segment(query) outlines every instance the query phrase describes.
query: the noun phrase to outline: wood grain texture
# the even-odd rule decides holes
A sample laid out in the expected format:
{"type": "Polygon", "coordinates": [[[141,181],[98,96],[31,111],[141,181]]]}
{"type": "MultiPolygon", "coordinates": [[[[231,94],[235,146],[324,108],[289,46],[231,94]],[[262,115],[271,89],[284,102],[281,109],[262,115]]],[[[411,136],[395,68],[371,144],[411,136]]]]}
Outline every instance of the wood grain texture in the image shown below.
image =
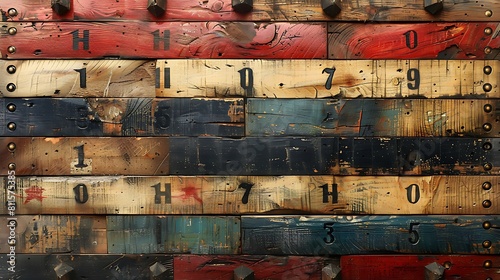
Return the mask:
{"type": "Polygon", "coordinates": [[[245,60],[241,59],[225,60],[196,60],[157,60],[157,67],[161,74],[156,77],[159,82],[156,92],[157,97],[221,97],[240,96],[266,98],[408,98],[495,98],[500,97],[498,86],[500,62],[491,60],[292,60],[245,60]],[[493,87],[487,93],[483,87],[487,83],[493,87]],[[487,75],[484,70],[488,65],[492,71],[487,75]]]}
{"type": "Polygon", "coordinates": [[[155,83],[155,61],[137,60],[14,60],[8,61],[2,60],[0,64],[2,75],[0,82],[0,96],[7,97],[123,97],[154,97],[155,83]],[[11,92],[5,89],[9,83],[16,85],[15,91],[11,92]],[[10,74],[7,69],[12,66],[16,67],[15,73],[10,74]]]}
{"type": "Polygon", "coordinates": [[[367,24],[329,23],[328,28],[329,35],[328,42],[329,59],[462,59],[498,59],[500,52],[498,47],[500,42],[499,31],[499,23],[471,23],[455,22],[453,23],[440,23],[394,24],[367,24]],[[492,32],[489,36],[483,31],[487,28],[491,28],[492,32]],[[491,47],[491,52],[485,54],[485,47],[491,47]]]}
{"type": "Polygon", "coordinates": [[[493,278],[498,275],[498,271],[497,267],[500,262],[500,256],[468,255],[440,255],[436,256],[426,255],[385,255],[357,256],[352,255],[341,257],[342,274],[342,279],[359,280],[396,279],[400,278],[413,279],[425,279],[425,266],[435,262],[446,268],[443,277],[444,280],[453,279],[462,279],[466,280],[485,279],[489,277],[493,278]],[[492,262],[493,267],[489,268],[483,267],[486,261],[492,262]]]}
{"type": "Polygon", "coordinates": [[[497,226],[500,220],[500,216],[496,215],[492,216],[441,216],[432,216],[285,216],[275,216],[261,217],[243,216],[241,221],[242,233],[242,254],[310,255],[318,256],[325,255],[399,253],[422,254],[498,254],[500,243],[500,231],[493,229],[485,230],[482,225],[486,220],[497,226]],[[482,244],[487,240],[491,242],[491,247],[484,248],[482,244]]]}
{"type": "Polygon", "coordinates": [[[264,23],[242,22],[143,22],[131,21],[126,23],[112,22],[91,23],[77,22],[54,22],[8,23],[0,35],[0,47],[1,57],[11,59],[96,58],[239,58],[327,58],[326,23],[264,23]],[[13,27],[17,29],[17,34],[9,35],[6,30],[13,27]],[[17,47],[15,53],[7,52],[9,46],[17,47]]]}
{"type": "Polygon", "coordinates": [[[128,98],[124,99],[110,98],[36,98],[29,99],[9,98],[0,100],[0,107],[5,108],[14,104],[16,110],[4,112],[5,116],[0,122],[0,136],[165,136],[170,135],[191,136],[206,135],[240,137],[244,136],[244,109],[243,99],[190,99],[180,98],[172,99],[128,98]],[[8,128],[8,123],[15,123],[17,127],[13,130],[8,128]]]}
{"type": "MultiPolygon", "coordinates": [[[[102,177],[88,176],[83,177],[74,176],[70,177],[17,177],[15,197],[17,214],[108,214],[178,214],[182,215],[203,214],[222,214],[226,215],[249,214],[304,214],[387,214],[396,215],[419,214],[494,214],[500,211],[498,190],[500,183],[498,176],[405,176],[401,177],[389,176],[283,176],[276,177],[260,176],[240,176],[218,177],[213,176],[139,177],[111,176],[102,177]],[[483,206],[484,201],[489,201],[493,204],[487,208],[483,206]],[[491,189],[483,189],[484,184],[491,184],[491,189]]],[[[12,193],[0,192],[0,201],[7,201],[7,196],[12,193]]],[[[8,178],[2,178],[0,185],[5,187],[8,178]]],[[[1,208],[0,214],[8,214],[7,208],[1,208]]]]}
{"type": "Polygon", "coordinates": [[[356,99],[352,100],[324,99],[260,99],[252,98],[247,100],[246,113],[246,136],[378,136],[382,137],[403,136],[438,137],[446,136],[451,137],[461,136],[476,137],[486,137],[500,134],[500,125],[495,121],[500,119],[500,103],[496,100],[478,100],[408,99],[404,100],[378,99],[356,99]],[[488,130],[482,129],[486,123],[492,127],[488,130]],[[485,110],[486,106],[492,107],[491,110],[485,110]]]}
{"type": "Polygon", "coordinates": [[[4,21],[34,21],[74,20],[85,21],[108,21],[112,20],[121,21],[130,20],[153,21],[194,21],[217,20],[232,21],[236,20],[267,21],[325,21],[329,20],[342,21],[480,21],[494,21],[499,20],[500,16],[497,12],[500,8],[499,3],[494,0],[449,2],[445,1],[443,11],[434,16],[426,12],[423,8],[422,1],[416,0],[379,0],[373,1],[365,0],[340,2],[342,11],[336,18],[331,18],[324,14],[318,1],[310,0],[279,1],[275,0],[254,0],[252,13],[246,14],[239,14],[232,11],[230,0],[187,1],[183,0],[169,0],[165,14],[160,17],[155,17],[146,10],[146,5],[143,1],[135,0],[123,0],[118,2],[84,1],[75,1],[71,10],[66,15],[60,16],[54,13],[50,8],[50,0],[42,0],[38,1],[22,0],[15,1],[9,0],[0,6],[4,21]],[[6,12],[10,8],[16,8],[20,14],[10,18],[6,12]],[[493,10],[491,18],[485,15],[486,10],[493,10]]]}
{"type": "MultiPolygon", "coordinates": [[[[96,254],[107,254],[106,220],[106,216],[71,216],[39,215],[35,216],[25,215],[16,215],[17,226],[15,230],[16,234],[15,254],[26,253],[32,254],[35,253],[51,254],[55,253],[96,254]]],[[[9,234],[8,227],[3,225],[0,231],[0,239],[7,241],[9,234]]],[[[9,252],[9,245],[5,242],[0,243],[0,252],[5,253],[9,252]]],[[[9,216],[0,216],[1,224],[7,225],[7,220],[13,218],[9,216]]]]}
{"type": "Polygon", "coordinates": [[[117,216],[107,216],[107,223],[108,253],[115,254],[131,253],[135,254],[142,253],[176,253],[199,254],[238,254],[240,251],[240,218],[227,216],[225,217],[209,216],[133,216],[119,215],[117,216]]]}
{"type": "Polygon", "coordinates": [[[113,138],[88,138],[1,137],[0,142],[0,158],[4,159],[5,164],[0,166],[0,174],[7,174],[9,162],[16,165],[16,175],[152,175],[217,175],[221,176],[264,175],[443,175],[498,175],[500,165],[499,148],[499,138],[468,138],[446,137],[425,138],[319,137],[314,138],[286,137],[245,137],[240,139],[211,137],[168,137],[140,138],[127,137],[113,138]],[[13,152],[8,149],[9,142],[17,146],[13,152]]]}

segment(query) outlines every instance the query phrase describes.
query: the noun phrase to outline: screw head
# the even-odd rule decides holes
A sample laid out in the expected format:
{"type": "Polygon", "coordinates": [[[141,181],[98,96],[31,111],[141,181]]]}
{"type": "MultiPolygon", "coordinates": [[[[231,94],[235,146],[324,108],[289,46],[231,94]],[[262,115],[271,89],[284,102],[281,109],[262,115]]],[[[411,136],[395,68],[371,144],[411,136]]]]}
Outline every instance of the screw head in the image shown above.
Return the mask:
{"type": "Polygon", "coordinates": [[[488,75],[491,74],[492,70],[492,67],[488,65],[489,66],[485,66],[483,69],[484,73],[488,75]]]}
{"type": "Polygon", "coordinates": [[[489,142],[487,142],[483,144],[483,149],[486,150],[491,150],[492,148],[492,144],[489,142]]]}
{"type": "Polygon", "coordinates": [[[453,264],[449,261],[447,261],[443,263],[443,267],[446,269],[450,269],[452,265],[453,264]]]}
{"type": "Polygon", "coordinates": [[[491,268],[492,266],[492,261],[490,260],[486,260],[485,262],[484,260],[483,267],[486,268],[491,268]]]}
{"type": "Polygon", "coordinates": [[[16,124],[12,122],[7,125],[7,126],[9,130],[14,131],[16,128],[16,124]]]}
{"type": "Polygon", "coordinates": [[[484,111],[488,113],[492,111],[492,105],[490,104],[485,104],[483,107],[484,111]]]}
{"type": "Polygon", "coordinates": [[[16,110],[16,105],[11,103],[12,104],[8,104],[7,107],[8,111],[13,112],[16,110]]]}
{"type": "Polygon", "coordinates": [[[492,204],[490,200],[485,200],[482,202],[482,206],[485,208],[490,208],[492,204]]]}
{"type": "Polygon", "coordinates": [[[484,34],[489,35],[493,34],[492,33],[492,29],[489,27],[488,27],[484,29],[484,34]]]}
{"type": "Polygon", "coordinates": [[[8,88],[6,89],[10,92],[12,92],[16,90],[16,85],[12,83],[9,83],[6,88],[8,88]]]}
{"type": "Polygon", "coordinates": [[[11,17],[17,16],[18,14],[17,10],[15,8],[12,8],[8,9],[8,15],[11,17]]]}
{"type": "Polygon", "coordinates": [[[483,90],[486,92],[488,92],[492,90],[492,85],[488,83],[485,83],[483,86],[483,90]]]}
{"type": "Polygon", "coordinates": [[[483,129],[486,131],[491,131],[492,127],[493,126],[489,123],[485,123],[484,125],[483,123],[483,129]]]}
{"type": "Polygon", "coordinates": [[[9,163],[8,165],[8,169],[11,170],[15,170],[16,168],[16,164],[14,163],[9,163]]]}
{"type": "Polygon", "coordinates": [[[485,47],[484,51],[486,55],[487,54],[490,54],[492,51],[491,47],[485,47]]]}
{"type": "Polygon", "coordinates": [[[482,244],[483,247],[486,248],[490,248],[492,244],[491,245],[491,241],[487,240],[485,240],[482,244]]]}
{"type": "Polygon", "coordinates": [[[15,35],[17,33],[17,29],[14,27],[12,27],[8,29],[8,33],[11,35],[15,35]]]}
{"type": "Polygon", "coordinates": [[[489,190],[493,187],[492,186],[491,182],[484,182],[482,185],[483,190],[489,190]]]}
{"type": "Polygon", "coordinates": [[[485,16],[490,17],[492,16],[492,11],[491,10],[487,10],[486,12],[485,10],[485,16]]]}
{"type": "Polygon", "coordinates": [[[492,169],[492,164],[490,163],[485,163],[483,166],[484,170],[488,171],[492,169]]]}
{"type": "Polygon", "coordinates": [[[8,48],[8,52],[12,54],[16,52],[16,47],[14,46],[9,46],[8,48]]]}
{"type": "Polygon", "coordinates": [[[7,145],[8,150],[12,152],[13,151],[17,148],[16,147],[15,143],[11,142],[7,145]]]}
{"type": "Polygon", "coordinates": [[[490,229],[491,227],[491,223],[488,221],[483,222],[483,225],[482,225],[484,229],[490,229]]]}
{"type": "Polygon", "coordinates": [[[16,70],[16,66],[12,65],[10,65],[7,67],[7,71],[9,74],[13,74],[15,73],[17,69],[16,70]]]}

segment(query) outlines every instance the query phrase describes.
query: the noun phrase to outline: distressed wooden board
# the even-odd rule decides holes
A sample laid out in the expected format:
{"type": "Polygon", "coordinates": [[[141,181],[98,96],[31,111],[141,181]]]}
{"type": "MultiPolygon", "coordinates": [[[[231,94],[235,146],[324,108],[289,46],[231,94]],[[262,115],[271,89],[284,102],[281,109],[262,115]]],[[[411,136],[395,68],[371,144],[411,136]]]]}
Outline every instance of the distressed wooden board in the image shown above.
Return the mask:
{"type": "Polygon", "coordinates": [[[500,126],[497,122],[500,118],[500,101],[494,100],[481,100],[405,99],[355,99],[349,100],[327,99],[262,99],[252,98],[247,100],[246,112],[246,136],[378,136],[382,137],[403,136],[436,137],[444,136],[453,137],[459,136],[476,137],[486,137],[500,134],[500,126]],[[482,128],[486,123],[492,127],[489,131],[482,128]],[[485,110],[489,106],[491,110],[485,110]]]}
{"type": "MultiPolygon", "coordinates": [[[[258,213],[271,214],[391,214],[395,215],[412,214],[494,214],[500,212],[500,206],[496,202],[500,198],[500,194],[496,191],[500,186],[500,182],[498,176],[428,176],[424,177],[408,176],[404,177],[384,176],[288,176],[270,177],[266,176],[194,177],[181,176],[177,177],[132,177],[118,176],[96,177],[17,177],[15,198],[17,214],[222,214],[230,215],[258,213]],[[485,201],[493,202],[489,208],[482,205],[485,201]],[[491,184],[491,189],[483,189],[483,184],[491,184]]],[[[7,197],[12,194],[5,191],[0,193],[0,201],[7,201],[7,197]]],[[[0,186],[5,186],[7,177],[1,179],[0,186]]],[[[7,208],[1,208],[0,214],[8,214],[7,208]]]]}
{"type": "Polygon", "coordinates": [[[423,98],[493,98],[500,97],[498,85],[500,62],[492,60],[291,60],[200,60],[170,59],[172,60],[157,60],[157,84],[156,93],[158,97],[222,97],[235,96],[275,98],[323,98],[332,97],[355,98],[400,98],[404,97],[423,98]],[[491,90],[487,93],[483,87],[487,83],[491,85],[491,90]],[[485,73],[485,67],[490,67],[491,72],[485,73]]]}
{"type": "Polygon", "coordinates": [[[240,218],[227,216],[225,217],[209,216],[131,216],[119,215],[117,216],[107,216],[107,223],[108,253],[114,254],[131,253],[135,254],[140,253],[178,253],[201,254],[238,254],[240,250],[240,218]]]}
{"type": "Polygon", "coordinates": [[[493,229],[483,229],[483,222],[488,221],[496,227],[500,222],[500,216],[496,215],[492,216],[439,216],[433,216],[273,216],[261,217],[243,216],[241,221],[242,233],[242,254],[308,255],[334,255],[357,254],[398,253],[423,254],[497,254],[500,250],[500,231],[493,229]],[[482,244],[487,240],[491,242],[491,247],[484,248],[482,244]]]}
{"type": "MultiPolygon", "coordinates": [[[[141,175],[146,174],[165,175],[169,173],[169,138],[134,138],[130,137],[116,138],[74,138],[68,137],[62,138],[1,137],[0,142],[0,157],[6,162],[16,163],[16,175],[112,175],[116,174],[131,175],[141,175]],[[9,143],[13,143],[17,146],[14,152],[10,152],[7,147],[9,143]]],[[[0,167],[1,174],[7,174],[7,163],[0,167]]]]}
{"type": "Polygon", "coordinates": [[[498,59],[500,54],[499,22],[481,23],[472,23],[455,22],[447,23],[388,24],[328,23],[328,47],[329,53],[328,58],[333,59],[454,59],[498,59]],[[490,27],[492,31],[490,35],[486,35],[484,30],[490,27]],[[485,54],[485,47],[490,47],[492,52],[485,54]]]}
{"type": "Polygon", "coordinates": [[[0,31],[0,52],[2,58],[17,59],[67,58],[101,58],[105,57],[124,58],[271,58],[327,58],[326,23],[264,23],[242,22],[142,22],[132,21],[127,23],[111,22],[94,23],[72,22],[32,22],[28,23],[16,22],[5,24],[0,31]],[[13,27],[17,29],[17,34],[10,36],[7,30],[13,27]],[[8,46],[15,46],[15,53],[8,53],[8,46]],[[141,38],[141,40],[135,40],[131,38],[141,38]]]}
{"type": "Polygon", "coordinates": [[[0,96],[7,97],[36,97],[40,96],[57,97],[154,97],[156,61],[136,60],[9,60],[1,60],[0,67],[2,74],[0,80],[0,96]],[[17,88],[11,92],[7,90],[7,84],[14,84],[17,88]],[[10,74],[7,70],[11,66],[15,66],[15,73],[10,74]]]}
{"type": "MultiPolygon", "coordinates": [[[[59,253],[78,253],[86,254],[90,253],[107,254],[106,220],[106,216],[67,216],[45,215],[30,216],[28,215],[17,215],[13,216],[0,216],[3,225],[8,225],[7,221],[13,218],[17,219],[15,252],[17,253],[42,253],[46,254],[59,253]]],[[[9,234],[9,227],[3,226],[0,231],[0,239],[7,241],[9,234]]],[[[5,253],[9,252],[9,246],[6,241],[0,244],[0,253],[5,253]]]]}
{"type": "MultiPolygon", "coordinates": [[[[151,275],[150,267],[157,263],[164,267],[166,270],[161,279],[174,280],[174,261],[172,255],[161,255],[157,254],[139,255],[116,255],[88,254],[84,255],[72,254],[52,254],[48,255],[32,254],[16,254],[16,258],[15,273],[9,272],[7,275],[13,279],[57,279],[56,269],[61,272],[59,265],[64,264],[74,269],[69,275],[77,279],[132,279],[149,280],[151,275]]],[[[8,260],[8,256],[1,254],[0,260],[3,264],[8,260]]]]}
{"type": "Polygon", "coordinates": [[[392,138],[326,137],[306,138],[284,137],[246,137],[238,139],[211,137],[175,137],[135,138],[130,137],[110,138],[82,138],[4,137],[0,139],[0,158],[4,159],[5,164],[0,166],[0,174],[7,174],[9,163],[15,163],[17,175],[203,175],[253,175],[397,175],[498,175],[500,166],[499,147],[500,143],[498,138],[453,138],[449,137],[433,138],[392,138]],[[18,145],[13,153],[7,149],[10,142],[18,145]],[[485,164],[491,164],[491,169],[484,168],[485,164]],[[491,149],[485,149],[491,143],[491,149]]]}
{"type": "Polygon", "coordinates": [[[484,279],[495,279],[494,277],[498,275],[498,266],[500,262],[500,256],[468,255],[440,255],[436,256],[428,255],[385,255],[357,256],[351,255],[341,257],[342,279],[359,280],[400,279],[400,278],[411,279],[425,279],[425,266],[435,262],[445,268],[442,279],[446,280],[457,279],[469,280],[484,279]],[[491,268],[484,268],[485,261],[489,261],[493,264],[491,268]]]}
{"type": "Polygon", "coordinates": [[[500,5],[494,0],[450,2],[444,0],[444,8],[442,12],[434,16],[426,12],[423,8],[423,2],[418,0],[383,0],[370,1],[366,0],[340,2],[342,12],[333,19],[323,13],[320,2],[313,0],[280,1],[276,0],[254,0],[252,13],[245,14],[239,14],[232,11],[231,0],[186,1],[182,0],[168,0],[165,14],[160,17],[154,17],[146,9],[147,5],[144,1],[136,0],[125,0],[107,3],[99,1],[73,1],[73,7],[67,14],[59,16],[50,9],[50,0],[42,0],[38,1],[22,0],[14,1],[10,0],[0,6],[4,21],[48,21],[71,20],[90,21],[115,20],[119,21],[126,20],[157,21],[215,20],[290,21],[324,21],[328,20],[343,21],[481,21],[492,21],[500,19],[498,12],[500,5]],[[8,16],[7,12],[9,8],[16,8],[19,15],[12,17],[8,16]],[[488,10],[494,11],[489,18],[484,14],[488,10]]]}
{"type": "Polygon", "coordinates": [[[15,111],[5,110],[3,120],[0,116],[0,136],[159,136],[172,135],[191,136],[206,135],[240,137],[244,136],[244,109],[243,99],[187,99],[183,98],[169,99],[135,98],[120,99],[116,98],[33,98],[29,99],[9,98],[0,100],[0,107],[5,108],[15,104],[15,111]],[[16,129],[11,131],[8,127],[8,123],[16,123],[16,129]]]}

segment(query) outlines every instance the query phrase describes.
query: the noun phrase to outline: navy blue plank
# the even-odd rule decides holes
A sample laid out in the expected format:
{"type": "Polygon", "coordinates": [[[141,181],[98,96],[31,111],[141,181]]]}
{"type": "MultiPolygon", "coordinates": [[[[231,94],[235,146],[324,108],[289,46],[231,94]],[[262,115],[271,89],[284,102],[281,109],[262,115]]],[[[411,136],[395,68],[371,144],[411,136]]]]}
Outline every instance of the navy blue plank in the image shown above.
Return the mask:
{"type": "Polygon", "coordinates": [[[277,216],[269,217],[243,216],[241,221],[242,233],[242,254],[306,255],[333,255],[356,254],[392,253],[435,254],[500,254],[500,231],[492,227],[488,229],[483,228],[483,222],[490,222],[494,227],[500,225],[500,215],[492,216],[277,216]]]}

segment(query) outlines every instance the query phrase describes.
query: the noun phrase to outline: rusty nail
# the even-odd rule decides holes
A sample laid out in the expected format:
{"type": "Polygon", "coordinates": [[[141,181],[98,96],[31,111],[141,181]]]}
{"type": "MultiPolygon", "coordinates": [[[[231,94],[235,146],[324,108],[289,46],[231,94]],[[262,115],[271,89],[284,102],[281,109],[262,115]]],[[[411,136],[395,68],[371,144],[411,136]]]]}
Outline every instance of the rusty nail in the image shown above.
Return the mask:
{"type": "Polygon", "coordinates": [[[491,10],[487,10],[486,12],[485,10],[485,16],[490,17],[492,16],[492,11],[491,10]]]}
{"type": "Polygon", "coordinates": [[[8,52],[12,54],[16,52],[16,47],[12,46],[9,46],[8,48],[8,52]]]}
{"type": "Polygon", "coordinates": [[[482,185],[483,190],[490,190],[492,186],[491,182],[484,182],[482,185]]]}
{"type": "Polygon", "coordinates": [[[9,83],[6,88],[8,88],[6,89],[10,92],[12,92],[16,90],[16,88],[15,84],[11,83],[9,83]]]}
{"type": "Polygon", "coordinates": [[[492,70],[492,67],[488,65],[489,66],[485,66],[483,69],[484,73],[488,75],[491,74],[492,70]]]}
{"type": "Polygon", "coordinates": [[[17,16],[18,14],[17,10],[15,8],[12,8],[8,9],[8,15],[11,17],[17,16]]]}
{"type": "Polygon", "coordinates": [[[15,143],[11,142],[7,145],[8,150],[12,152],[13,151],[14,151],[16,147],[15,143]]]}
{"type": "Polygon", "coordinates": [[[486,248],[490,248],[492,244],[491,245],[491,241],[487,240],[485,240],[482,244],[483,247],[486,248]]]}
{"type": "Polygon", "coordinates": [[[490,200],[485,200],[482,202],[482,206],[485,208],[490,208],[492,204],[490,200]]]}
{"type": "Polygon", "coordinates": [[[485,83],[483,86],[483,90],[486,92],[488,92],[492,90],[492,85],[488,83],[485,83]]]}
{"type": "Polygon", "coordinates": [[[424,9],[429,13],[433,15],[434,15],[442,11],[444,6],[443,4],[443,0],[424,0],[424,9]]]}
{"type": "Polygon", "coordinates": [[[490,163],[485,163],[483,166],[483,168],[487,171],[491,170],[492,168],[492,164],[490,163]]]}
{"type": "Polygon", "coordinates": [[[16,124],[12,122],[7,125],[7,126],[9,130],[14,131],[16,128],[16,124]]]}
{"type": "Polygon", "coordinates": [[[483,149],[486,150],[491,150],[492,148],[492,144],[489,142],[485,142],[483,145],[483,149]]]}
{"type": "Polygon", "coordinates": [[[488,221],[483,222],[483,225],[482,225],[484,229],[490,229],[491,227],[491,223],[488,221]]]}
{"type": "Polygon", "coordinates": [[[492,111],[492,105],[490,104],[485,104],[483,107],[484,111],[488,113],[492,111]]]}
{"type": "Polygon", "coordinates": [[[8,29],[8,33],[11,35],[15,35],[17,33],[17,29],[14,27],[12,27],[8,29]]]}
{"type": "Polygon", "coordinates": [[[14,74],[16,71],[16,67],[13,65],[9,65],[7,68],[7,72],[10,74],[14,74]]]}
{"type": "Polygon", "coordinates": [[[16,164],[14,163],[9,163],[8,165],[8,169],[11,170],[15,170],[16,168],[16,164]]]}

